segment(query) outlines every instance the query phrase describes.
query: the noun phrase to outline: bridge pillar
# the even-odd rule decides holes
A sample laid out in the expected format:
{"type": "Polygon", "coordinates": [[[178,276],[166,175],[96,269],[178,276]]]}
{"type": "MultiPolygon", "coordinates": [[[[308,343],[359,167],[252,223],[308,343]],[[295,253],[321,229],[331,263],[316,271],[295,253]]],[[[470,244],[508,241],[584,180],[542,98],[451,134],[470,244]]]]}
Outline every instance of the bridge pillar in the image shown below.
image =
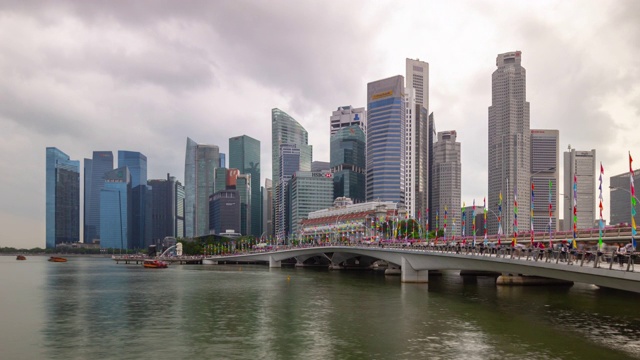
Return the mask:
{"type": "Polygon", "coordinates": [[[401,282],[406,283],[428,283],[428,270],[415,270],[405,258],[403,257],[401,261],[401,282]]]}
{"type": "Polygon", "coordinates": [[[280,268],[281,266],[281,261],[278,261],[274,260],[273,256],[269,256],[269,267],[272,268],[280,268]]]}

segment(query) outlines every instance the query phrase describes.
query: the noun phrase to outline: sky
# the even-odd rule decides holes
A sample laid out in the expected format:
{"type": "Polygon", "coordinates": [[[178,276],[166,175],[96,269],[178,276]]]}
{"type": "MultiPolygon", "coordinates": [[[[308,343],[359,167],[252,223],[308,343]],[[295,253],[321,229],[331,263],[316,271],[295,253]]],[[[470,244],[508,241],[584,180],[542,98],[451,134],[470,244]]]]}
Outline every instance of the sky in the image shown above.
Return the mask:
{"type": "MultiPolygon", "coordinates": [[[[559,129],[561,152],[570,145],[577,150],[595,150],[605,169],[604,189],[610,176],[629,171],[628,151],[637,159],[633,168],[640,168],[640,1],[627,0],[567,1],[208,1],[0,1],[0,154],[0,200],[0,247],[45,247],[45,148],[55,146],[77,161],[91,157],[94,150],[135,150],[148,156],[148,178],[165,178],[169,172],[183,182],[186,138],[190,137],[199,143],[219,145],[221,152],[228,153],[228,138],[245,134],[261,141],[262,185],[271,172],[271,108],[279,108],[295,118],[308,130],[314,160],[329,161],[329,116],[342,105],[365,106],[367,82],[404,74],[406,57],[426,61],[430,67],[430,104],[438,131],[457,130],[462,152],[462,199],[467,203],[487,196],[488,107],[491,103],[491,78],[497,54],[520,50],[527,73],[527,99],[530,103],[531,129],[559,129]]],[[[604,191],[605,220],[608,215],[608,191],[604,191]]]]}

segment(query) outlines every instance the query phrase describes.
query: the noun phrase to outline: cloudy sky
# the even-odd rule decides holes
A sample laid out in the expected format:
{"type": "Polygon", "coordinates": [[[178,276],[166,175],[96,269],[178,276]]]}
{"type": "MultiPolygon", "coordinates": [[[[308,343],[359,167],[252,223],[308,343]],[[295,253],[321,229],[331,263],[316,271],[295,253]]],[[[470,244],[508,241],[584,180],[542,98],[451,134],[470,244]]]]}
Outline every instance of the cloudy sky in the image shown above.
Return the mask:
{"type": "Polygon", "coordinates": [[[168,172],[183,180],[186,136],[200,143],[216,144],[227,154],[229,137],[245,134],[261,140],[263,180],[271,171],[271,108],[278,107],[293,116],[309,131],[315,160],[329,161],[329,115],[340,105],[366,106],[366,82],[404,73],[405,57],[416,58],[430,63],[430,101],[438,130],[457,130],[462,147],[463,179],[463,200],[482,199],[487,190],[487,116],[491,98],[491,78],[497,54],[520,49],[527,72],[527,97],[531,105],[531,128],[560,129],[560,149],[595,150],[608,176],[628,171],[627,152],[634,154],[640,169],[640,1],[632,1],[286,1],[6,1],[0,0],[0,154],[1,185],[0,190],[0,246],[43,247],[45,242],[45,147],[56,146],[74,159],[90,158],[93,150],[137,150],[148,156],[149,178],[164,178],[168,172]]]}

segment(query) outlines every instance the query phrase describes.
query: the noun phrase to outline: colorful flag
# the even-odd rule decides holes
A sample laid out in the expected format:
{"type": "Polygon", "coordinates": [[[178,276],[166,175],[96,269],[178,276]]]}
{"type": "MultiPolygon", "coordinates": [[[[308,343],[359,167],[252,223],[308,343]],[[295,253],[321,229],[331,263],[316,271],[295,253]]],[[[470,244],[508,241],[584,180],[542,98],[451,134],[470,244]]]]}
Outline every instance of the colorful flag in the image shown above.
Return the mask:
{"type": "Polygon", "coordinates": [[[552,196],[552,186],[553,188],[552,180],[549,180],[549,193],[548,200],[549,204],[548,208],[549,212],[549,225],[548,223],[549,229],[549,248],[552,248],[552,230],[553,224],[552,219],[553,215],[552,196]]]}
{"type": "Polygon", "coordinates": [[[534,240],[534,184],[535,183],[531,182],[531,200],[530,221],[530,235],[531,239],[530,242],[531,246],[533,246],[534,240]]]}
{"type": "Polygon", "coordinates": [[[578,219],[577,214],[577,177],[574,173],[573,188],[573,237],[572,246],[575,248],[573,249],[577,248],[576,237],[577,239],[577,223],[578,219]]]}
{"type": "Polygon", "coordinates": [[[514,230],[512,242],[512,247],[515,247],[517,243],[518,226],[517,217],[518,210],[517,207],[517,186],[514,186],[514,230]]]}
{"type": "Polygon", "coordinates": [[[602,183],[602,178],[604,174],[604,169],[602,165],[602,163],[600,163],[599,187],[599,234],[598,249],[602,249],[603,245],[603,238],[602,240],[603,234],[604,225],[603,220],[603,206],[602,183]]]}
{"type": "Polygon", "coordinates": [[[636,224],[635,220],[636,210],[635,208],[636,204],[635,190],[634,183],[634,172],[632,166],[632,158],[629,151],[629,158],[630,178],[630,182],[631,204],[631,217],[632,231],[631,235],[632,241],[632,245],[635,250],[636,246],[636,242],[635,238],[636,234],[636,224]]]}
{"type": "Polygon", "coordinates": [[[501,243],[501,239],[502,231],[503,231],[501,223],[502,211],[502,201],[503,199],[501,191],[499,194],[498,213],[498,231],[497,235],[498,239],[498,244],[500,247],[501,243]]]}
{"type": "Polygon", "coordinates": [[[466,233],[465,225],[466,213],[466,206],[464,202],[463,201],[462,210],[461,208],[462,227],[462,240],[463,244],[466,244],[466,237],[465,239],[466,233]]]}
{"type": "Polygon", "coordinates": [[[475,200],[476,199],[473,199],[472,210],[472,236],[473,234],[472,246],[475,247],[476,245],[476,219],[475,221],[476,216],[475,209],[476,211],[475,200]]]}
{"type": "Polygon", "coordinates": [[[486,246],[488,242],[487,231],[487,213],[488,211],[486,205],[486,198],[483,198],[483,203],[484,221],[484,243],[486,246]]]}
{"type": "Polygon", "coordinates": [[[447,207],[445,204],[444,211],[444,218],[443,235],[443,239],[445,242],[446,244],[446,238],[447,222],[447,218],[448,210],[447,212],[447,207]]]}

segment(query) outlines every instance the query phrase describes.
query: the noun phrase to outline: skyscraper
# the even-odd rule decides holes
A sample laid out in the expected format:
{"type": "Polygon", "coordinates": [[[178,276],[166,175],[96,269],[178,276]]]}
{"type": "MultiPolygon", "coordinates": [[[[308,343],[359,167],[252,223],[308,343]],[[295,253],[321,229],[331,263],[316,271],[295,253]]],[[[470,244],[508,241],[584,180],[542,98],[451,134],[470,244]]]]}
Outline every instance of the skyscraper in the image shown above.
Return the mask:
{"type": "Polygon", "coordinates": [[[132,208],[132,185],[131,174],[128,167],[123,166],[106,173],[104,177],[104,185],[100,192],[100,240],[101,238],[100,247],[107,249],[133,249],[134,246],[131,240],[133,219],[132,208]]]}
{"type": "Polygon", "coordinates": [[[151,235],[150,231],[151,225],[151,211],[147,183],[147,157],[139,152],[119,150],[118,153],[118,167],[121,168],[126,166],[131,174],[132,202],[132,210],[131,236],[129,246],[133,249],[143,249],[148,247],[151,243],[151,235]]]}
{"type": "MultiPolygon", "coordinates": [[[[613,225],[617,225],[621,223],[625,223],[630,224],[631,220],[630,189],[630,174],[628,171],[621,174],[610,177],[609,207],[610,215],[609,224],[613,225]]],[[[640,182],[640,169],[634,169],[634,186],[639,186],[640,182]]],[[[599,214],[595,216],[599,218],[599,214]]]]}
{"type": "Polygon", "coordinates": [[[152,179],[147,182],[150,189],[151,211],[152,225],[150,230],[152,243],[157,243],[167,237],[179,237],[178,220],[184,216],[178,212],[184,207],[178,202],[184,202],[183,197],[180,198],[178,192],[181,185],[179,181],[168,173],[166,179],[152,179]]]}
{"type": "Polygon", "coordinates": [[[261,218],[260,197],[260,180],[261,176],[260,165],[260,141],[252,138],[246,135],[229,138],[229,167],[239,169],[240,173],[251,175],[251,207],[250,211],[251,225],[250,234],[256,237],[260,236],[262,232],[262,223],[258,220],[261,218]]]}
{"type": "Polygon", "coordinates": [[[364,107],[358,108],[353,108],[351,105],[338,107],[337,111],[333,111],[330,117],[330,136],[333,136],[336,132],[342,128],[351,126],[356,125],[360,127],[366,135],[366,112],[364,107]]]}
{"type": "Polygon", "coordinates": [[[434,145],[434,182],[433,187],[436,191],[431,195],[433,198],[433,211],[437,211],[443,220],[446,208],[448,218],[448,224],[447,235],[453,234],[457,235],[461,235],[461,147],[460,143],[456,141],[457,137],[456,131],[444,131],[437,134],[438,140],[434,145]],[[457,225],[454,230],[454,224],[457,225]]]}
{"type": "Polygon", "coordinates": [[[546,232],[558,230],[558,221],[559,212],[558,205],[559,183],[559,130],[548,130],[532,129],[530,138],[531,146],[530,160],[531,162],[531,182],[534,187],[534,196],[533,223],[535,232],[546,232]],[[549,204],[551,204],[551,211],[552,215],[550,220],[549,213],[549,204]]]}
{"type": "Polygon", "coordinates": [[[405,149],[404,150],[405,123],[404,77],[399,75],[392,77],[368,83],[367,88],[368,109],[367,114],[367,175],[366,179],[367,185],[366,197],[367,201],[387,201],[404,203],[405,149]]]}
{"type": "Polygon", "coordinates": [[[186,155],[185,158],[185,227],[186,237],[195,237],[209,234],[209,196],[213,194],[214,180],[214,169],[218,167],[220,163],[220,154],[218,146],[214,145],[205,145],[199,144],[187,137],[186,155]]]}
{"type": "Polygon", "coordinates": [[[274,233],[273,224],[273,187],[271,179],[265,179],[265,183],[262,189],[262,209],[263,215],[262,219],[263,223],[263,232],[260,236],[270,236],[274,233]]]}
{"type": "Polygon", "coordinates": [[[434,118],[434,114],[430,113],[428,117],[428,151],[427,178],[427,182],[426,186],[427,190],[427,205],[426,209],[427,214],[424,217],[426,221],[426,224],[435,224],[435,219],[436,213],[430,210],[434,208],[433,203],[433,194],[435,194],[436,190],[433,185],[434,181],[434,143],[437,139],[436,128],[434,118]]]}
{"type": "Polygon", "coordinates": [[[280,172],[278,181],[275,192],[276,193],[274,217],[274,228],[276,238],[281,241],[286,239],[290,229],[289,216],[291,211],[287,207],[287,198],[289,182],[297,171],[299,171],[301,159],[301,150],[294,144],[280,144],[279,158],[280,162],[279,167],[280,172]]]}
{"type": "Polygon", "coordinates": [[[301,221],[308,218],[308,214],[313,211],[330,208],[333,202],[333,183],[330,172],[304,172],[300,171],[295,173],[295,176],[291,179],[289,188],[290,210],[290,223],[289,236],[295,238],[299,233],[301,221]]]}
{"type": "Polygon", "coordinates": [[[351,198],[354,203],[361,203],[366,201],[365,193],[366,187],[365,179],[366,165],[365,153],[366,149],[366,138],[364,133],[360,127],[356,125],[352,125],[341,129],[331,136],[330,145],[330,164],[333,175],[333,199],[340,197],[346,197],[351,198]]]}
{"type": "Polygon", "coordinates": [[[576,201],[577,219],[577,229],[584,229],[593,228],[596,216],[595,210],[596,206],[596,197],[595,193],[596,189],[596,150],[584,151],[578,151],[569,147],[568,151],[564,152],[564,230],[568,231],[573,229],[574,219],[573,211],[574,203],[574,176],[577,181],[576,201]]]}
{"type": "Polygon", "coordinates": [[[84,243],[91,243],[95,240],[99,240],[100,228],[100,191],[104,185],[104,178],[105,174],[113,169],[113,153],[110,151],[94,151],[91,159],[84,158],[85,171],[84,176],[84,243]]]}
{"type": "Polygon", "coordinates": [[[415,93],[416,103],[429,111],[429,63],[416,59],[412,59],[406,58],[406,80],[407,82],[406,87],[415,89],[415,93]]]}
{"type": "Polygon", "coordinates": [[[55,147],[46,147],[46,249],[54,249],[57,244],[79,242],[80,220],[80,208],[79,204],[80,190],[80,163],[76,160],[70,160],[69,156],[55,147]]]}
{"type": "MultiPolygon", "coordinates": [[[[310,171],[312,159],[312,146],[308,144],[308,133],[296,120],[281,110],[274,108],[272,111],[272,180],[275,188],[277,188],[281,171],[280,146],[283,144],[295,144],[300,153],[299,166],[296,170],[305,171],[310,171]]],[[[277,209],[283,205],[278,203],[281,198],[278,196],[274,196],[273,213],[274,219],[278,219],[277,209]]],[[[274,227],[274,231],[277,231],[277,221],[274,227]]]]}
{"type": "MultiPolygon", "coordinates": [[[[488,208],[497,213],[500,192],[503,196],[503,232],[510,235],[514,232],[514,198],[517,194],[518,209],[527,209],[518,213],[518,231],[527,231],[529,224],[530,192],[530,127],[529,104],[526,100],[526,71],[521,65],[521,51],[498,54],[496,61],[497,68],[492,75],[492,104],[488,110],[488,208]]],[[[488,233],[497,233],[498,228],[497,219],[491,216],[488,221],[488,233]]]]}
{"type": "Polygon", "coordinates": [[[243,235],[249,235],[250,233],[252,223],[251,210],[252,205],[251,201],[252,199],[251,186],[252,180],[250,174],[239,174],[237,177],[237,181],[236,188],[238,192],[239,199],[240,205],[240,212],[241,218],[240,229],[239,233],[243,235]]]}

